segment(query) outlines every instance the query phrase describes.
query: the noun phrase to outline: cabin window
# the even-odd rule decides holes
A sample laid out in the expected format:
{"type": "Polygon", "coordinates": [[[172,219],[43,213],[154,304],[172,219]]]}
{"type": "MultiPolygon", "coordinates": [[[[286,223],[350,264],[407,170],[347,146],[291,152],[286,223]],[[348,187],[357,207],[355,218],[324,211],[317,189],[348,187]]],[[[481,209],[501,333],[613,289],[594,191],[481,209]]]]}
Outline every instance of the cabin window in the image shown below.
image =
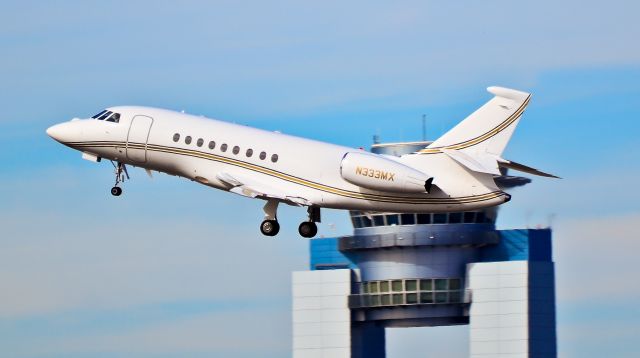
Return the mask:
{"type": "Polygon", "coordinates": [[[214,149],[215,147],[215,141],[210,141],[208,145],[209,149],[214,149]]]}
{"type": "Polygon", "coordinates": [[[174,142],[178,142],[180,138],[180,134],[179,133],[175,133],[173,136],[173,140],[174,142]]]}
{"type": "Polygon", "coordinates": [[[277,154],[273,154],[271,157],[271,161],[275,163],[276,162],[278,161],[278,156],[277,154]]]}
{"type": "Polygon", "coordinates": [[[227,148],[228,147],[226,143],[223,143],[220,148],[220,149],[222,152],[226,152],[227,148]]]}
{"type": "Polygon", "coordinates": [[[202,146],[204,142],[205,141],[201,138],[200,137],[197,141],[197,143],[196,143],[198,147],[202,147],[202,146]]]}
{"type": "Polygon", "coordinates": [[[247,157],[251,157],[253,154],[253,149],[247,149],[246,154],[247,157]]]}
{"type": "Polygon", "coordinates": [[[185,136],[185,142],[186,144],[190,144],[192,142],[192,138],[191,136],[187,136],[186,138],[185,136]]]}
{"type": "Polygon", "coordinates": [[[235,154],[238,154],[240,150],[239,146],[234,146],[232,151],[234,155],[235,154]]]}
{"type": "Polygon", "coordinates": [[[260,153],[259,157],[262,161],[263,160],[266,158],[266,151],[265,153],[264,151],[260,153]]]}

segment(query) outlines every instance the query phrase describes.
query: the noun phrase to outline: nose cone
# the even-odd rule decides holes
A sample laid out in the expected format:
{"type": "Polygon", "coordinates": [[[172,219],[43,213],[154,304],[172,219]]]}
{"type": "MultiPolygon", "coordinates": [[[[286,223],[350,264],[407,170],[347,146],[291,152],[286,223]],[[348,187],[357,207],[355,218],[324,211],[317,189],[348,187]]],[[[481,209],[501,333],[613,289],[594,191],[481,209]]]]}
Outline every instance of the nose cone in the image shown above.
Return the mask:
{"type": "Polygon", "coordinates": [[[69,142],[73,141],[74,134],[77,132],[77,128],[70,122],[66,122],[68,123],[63,123],[54,125],[50,127],[46,130],[47,135],[48,135],[55,140],[63,144],[69,142]]]}

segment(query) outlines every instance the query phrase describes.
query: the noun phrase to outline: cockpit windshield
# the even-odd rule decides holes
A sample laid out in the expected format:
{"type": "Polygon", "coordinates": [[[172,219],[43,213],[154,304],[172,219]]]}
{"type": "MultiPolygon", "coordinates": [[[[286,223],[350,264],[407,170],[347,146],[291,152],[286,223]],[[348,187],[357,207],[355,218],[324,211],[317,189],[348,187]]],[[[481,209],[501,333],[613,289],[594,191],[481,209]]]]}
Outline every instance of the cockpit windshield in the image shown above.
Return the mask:
{"type": "Polygon", "coordinates": [[[103,110],[95,115],[91,117],[91,118],[99,120],[106,120],[106,121],[118,123],[120,118],[120,114],[106,110],[103,110]]]}

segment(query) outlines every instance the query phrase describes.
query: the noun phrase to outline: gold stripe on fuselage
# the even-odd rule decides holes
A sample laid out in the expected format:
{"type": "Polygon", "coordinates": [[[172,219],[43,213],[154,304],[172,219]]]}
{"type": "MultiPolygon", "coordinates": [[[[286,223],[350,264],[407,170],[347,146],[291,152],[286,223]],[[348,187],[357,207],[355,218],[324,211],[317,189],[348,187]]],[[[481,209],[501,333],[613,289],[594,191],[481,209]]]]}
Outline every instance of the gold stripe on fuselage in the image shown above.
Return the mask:
{"type": "Polygon", "coordinates": [[[505,195],[500,191],[495,191],[479,195],[453,198],[420,198],[362,193],[356,192],[333,187],[318,183],[268,168],[243,161],[214,154],[188,149],[148,144],[103,141],[101,142],[80,142],[68,143],[68,145],[77,148],[94,148],[125,147],[133,149],[138,149],[151,151],[182,155],[220,162],[240,167],[314,189],[346,197],[365,200],[384,202],[412,204],[457,204],[470,203],[490,200],[505,195]]]}

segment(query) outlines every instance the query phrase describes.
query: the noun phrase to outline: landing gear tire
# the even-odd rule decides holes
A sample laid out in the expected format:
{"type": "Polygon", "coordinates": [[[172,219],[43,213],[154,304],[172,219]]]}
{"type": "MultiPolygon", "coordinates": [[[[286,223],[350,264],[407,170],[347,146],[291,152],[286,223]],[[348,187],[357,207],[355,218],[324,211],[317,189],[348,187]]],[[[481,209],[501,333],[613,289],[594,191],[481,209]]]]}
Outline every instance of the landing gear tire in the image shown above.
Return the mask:
{"type": "Polygon", "coordinates": [[[111,194],[114,196],[120,196],[122,193],[122,188],[115,186],[111,188],[111,194]]]}
{"type": "Polygon", "coordinates": [[[274,220],[265,220],[261,223],[260,228],[260,230],[264,236],[274,236],[278,234],[280,227],[278,221],[274,220]]]}
{"type": "Polygon", "coordinates": [[[298,230],[300,235],[306,238],[310,238],[314,237],[317,233],[318,229],[316,224],[314,222],[308,221],[306,222],[302,222],[299,226],[298,230]]]}

